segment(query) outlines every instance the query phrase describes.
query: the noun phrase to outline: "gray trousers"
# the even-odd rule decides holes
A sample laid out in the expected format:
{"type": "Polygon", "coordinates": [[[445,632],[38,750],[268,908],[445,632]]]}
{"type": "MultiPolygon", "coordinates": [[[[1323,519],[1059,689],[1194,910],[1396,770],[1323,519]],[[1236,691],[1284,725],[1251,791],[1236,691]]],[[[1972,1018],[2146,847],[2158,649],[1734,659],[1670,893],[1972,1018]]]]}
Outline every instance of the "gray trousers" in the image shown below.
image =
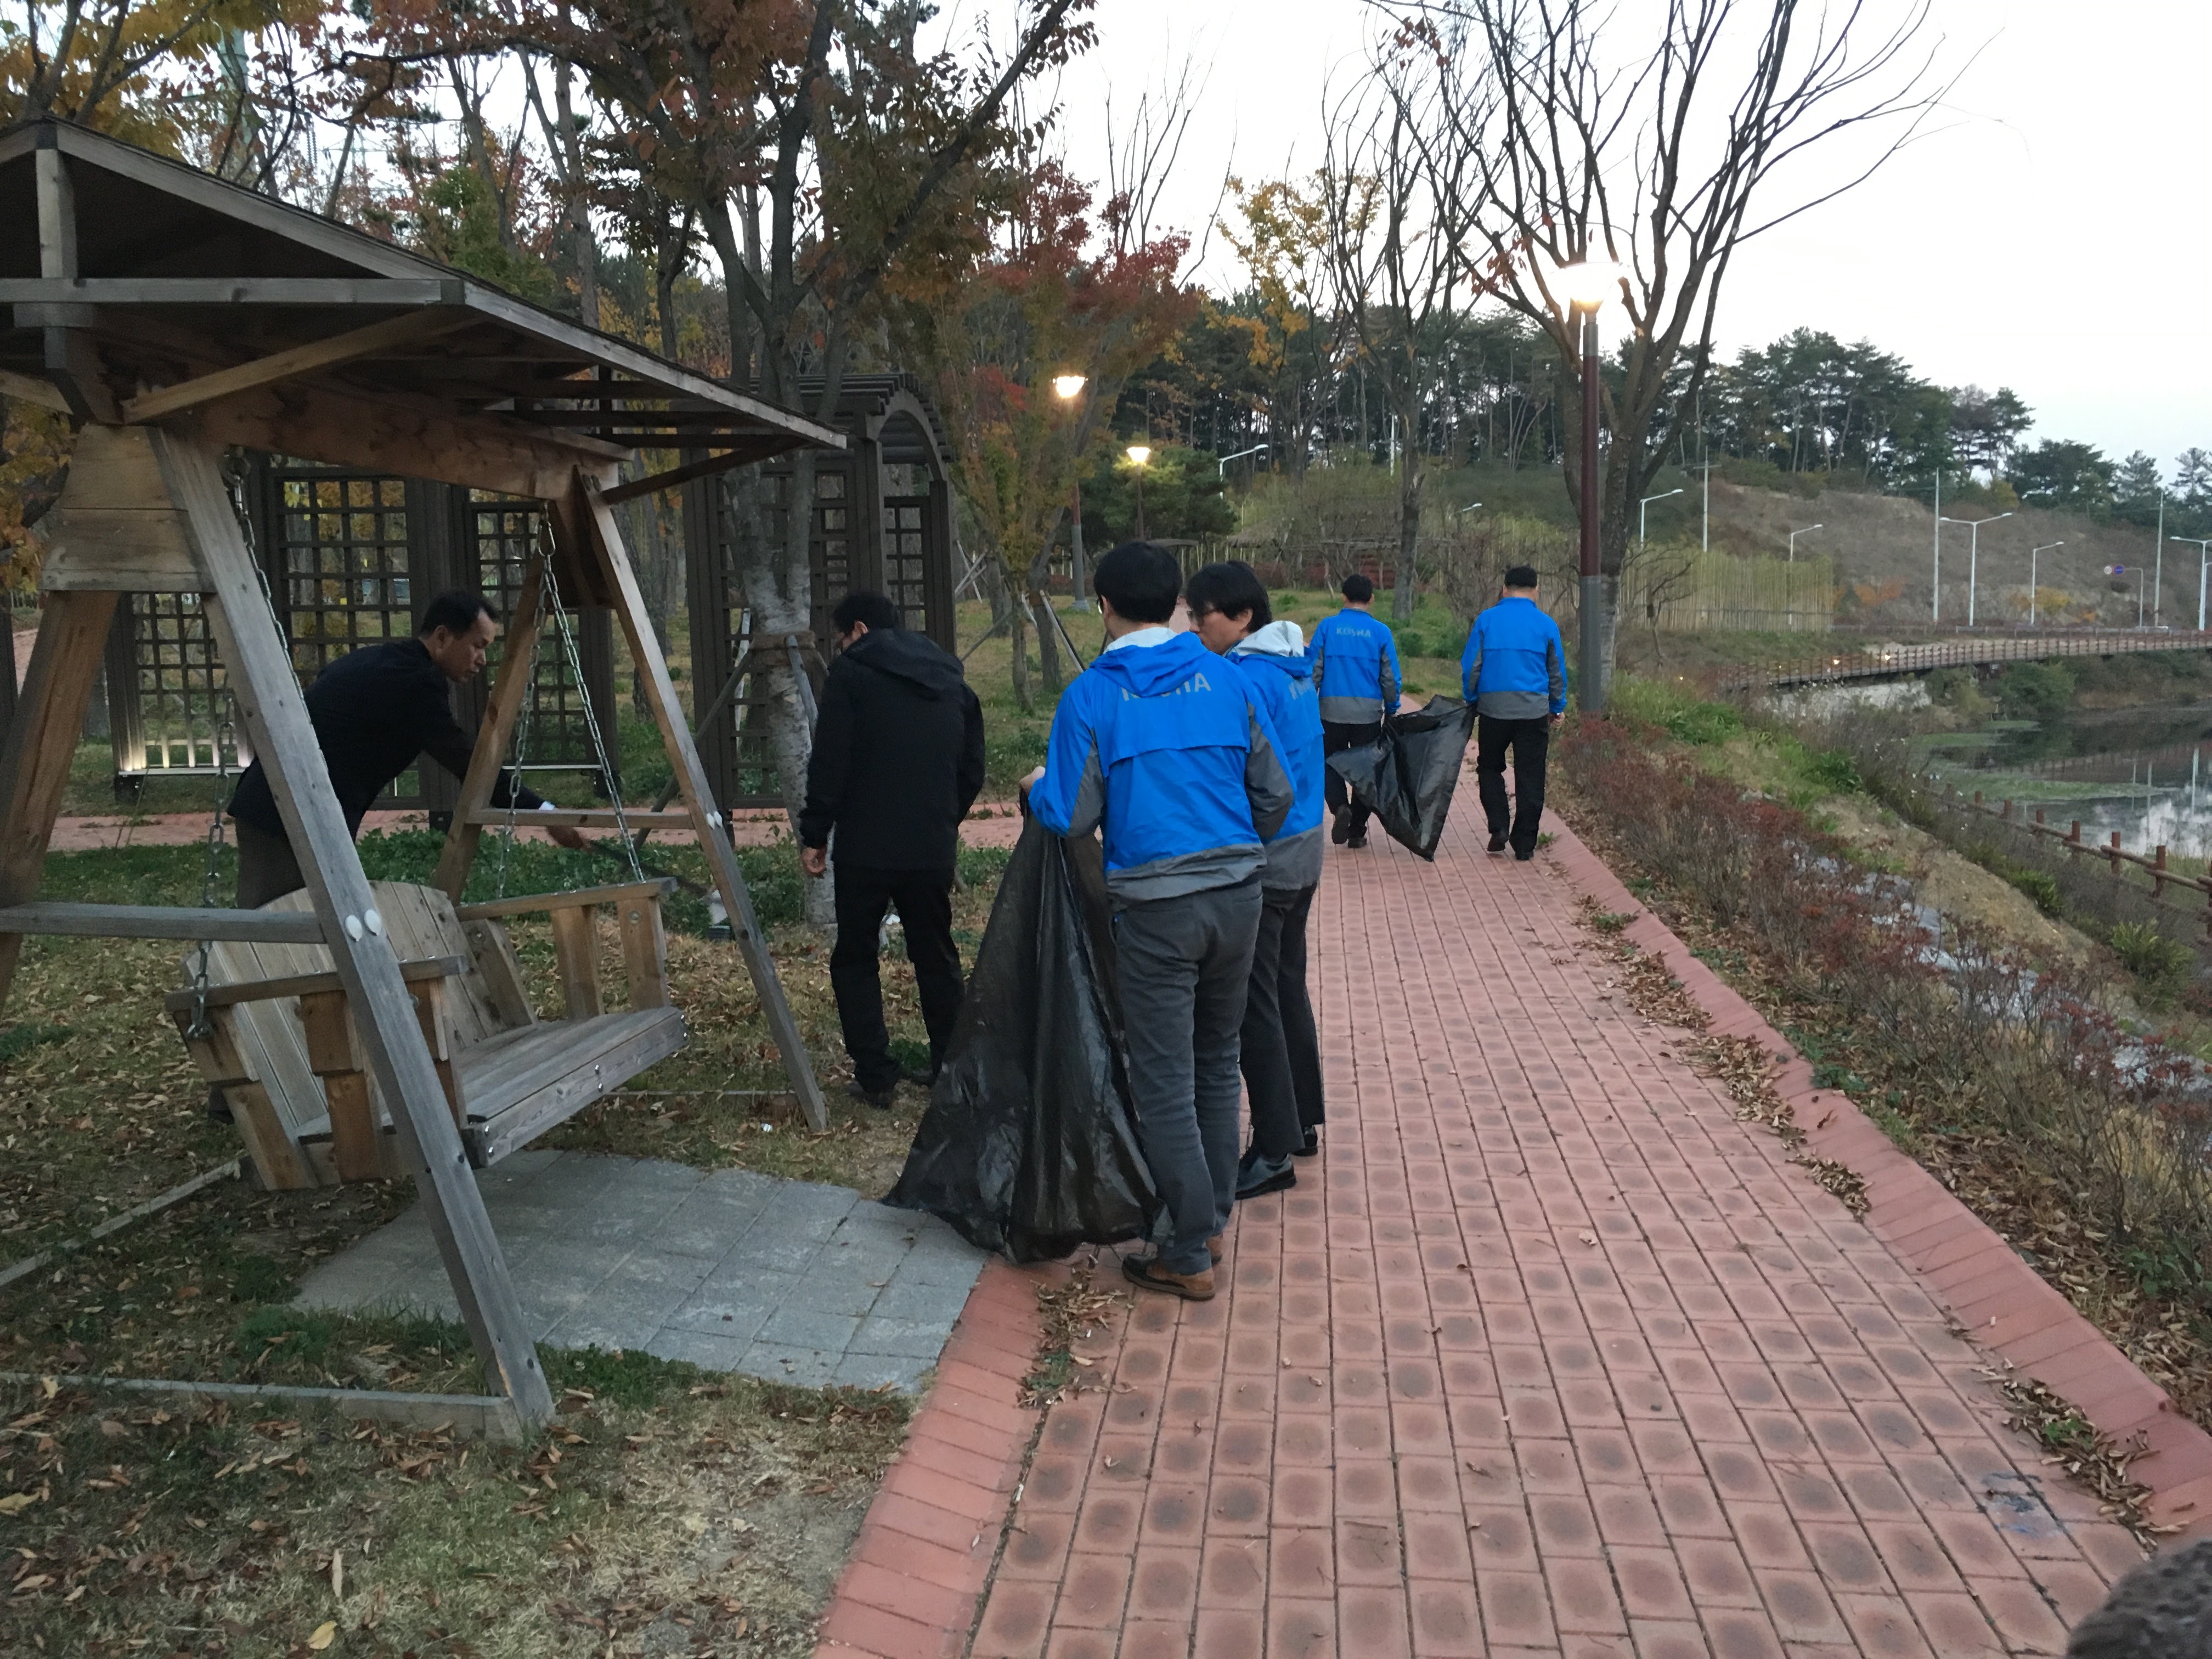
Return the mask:
{"type": "Polygon", "coordinates": [[[1168,1214],[1160,1260],[1171,1271],[1194,1274],[1211,1268],[1207,1240],[1225,1227],[1233,1203],[1240,1143],[1239,1036],[1262,899],[1257,874],[1236,885],[1122,907],[1115,916],[1117,969],[1129,1056],[1129,1079],[1142,1148],[1168,1214]]]}
{"type": "Polygon", "coordinates": [[[307,885],[288,838],[281,835],[273,836],[243,820],[232,820],[240,862],[236,908],[254,909],[307,885]]]}

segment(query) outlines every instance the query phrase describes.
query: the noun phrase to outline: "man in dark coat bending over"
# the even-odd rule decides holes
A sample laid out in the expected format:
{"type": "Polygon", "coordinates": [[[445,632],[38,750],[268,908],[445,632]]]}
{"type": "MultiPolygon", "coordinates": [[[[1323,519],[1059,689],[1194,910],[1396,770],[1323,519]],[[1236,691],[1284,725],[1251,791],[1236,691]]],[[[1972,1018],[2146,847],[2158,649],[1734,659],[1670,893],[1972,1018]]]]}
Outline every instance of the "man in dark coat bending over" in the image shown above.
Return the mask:
{"type": "MultiPolygon", "coordinates": [[[[425,608],[416,637],[363,647],[327,665],[305,694],[306,704],[347,827],[355,836],[372,804],[424,754],[459,777],[465,777],[475,741],[453,718],[449,690],[481,672],[499,626],[487,602],[477,592],[457,591],[439,595],[425,608]]],[[[236,823],[240,860],[237,905],[254,909],[307,884],[277,811],[264,769],[257,758],[240,778],[228,809],[236,823]]],[[[532,810],[549,805],[509,773],[501,774],[492,804],[532,810]]],[[[551,828],[547,831],[561,846],[580,848],[584,838],[574,829],[551,828]]]]}
{"type": "Polygon", "coordinates": [[[961,823],[984,781],[984,745],[981,708],[956,658],[902,625],[898,609],[881,593],[848,593],[832,612],[841,653],[830,667],[821,701],[799,828],[802,866],[811,878],[823,875],[835,830],[836,939],[830,968],[846,1048],[855,1070],[850,1092],[879,1109],[890,1106],[901,1072],[889,1051],[878,973],[879,933],[888,907],[896,904],[929,1037],[933,1079],[950,1040],[963,994],[961,965],[952,938],[951,898],[961,823]]]}

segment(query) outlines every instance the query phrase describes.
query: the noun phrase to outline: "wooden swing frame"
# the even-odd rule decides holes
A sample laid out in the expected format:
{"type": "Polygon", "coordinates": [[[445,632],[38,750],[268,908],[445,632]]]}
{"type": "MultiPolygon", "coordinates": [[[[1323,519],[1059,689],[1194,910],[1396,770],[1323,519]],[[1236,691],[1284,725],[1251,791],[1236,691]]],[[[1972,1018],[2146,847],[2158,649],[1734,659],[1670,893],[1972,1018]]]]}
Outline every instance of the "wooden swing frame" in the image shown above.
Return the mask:
{"type": "MultiPolygon", "coordinates": [[[[619,465],[640,447],[707,448],[723,468],[803,447],[842,447],[839,434],[373,239],[105,137],[48,120],[0,135],[0,221],[39,228],[0,250],[0,305],[13,306],[13,328],[0,330],[0,391],[66,410],[106,453],[52,514],[43,616],[25,684],[0,747],[0,1007],[29,934],[316,944],[328,948],[335,980],[314,988],[324,1019],[341,997],[358,1044],[354,1061],[389,1104],[400,1160],[414,1178],[501,1422],[523,1429],[550,1417],[551,1396],[410,990],[426,964],[403,964],[388,938],[329,780],[295,672],[222,480],[223,451],[237,445],[543,500],[563,591],[615,612],[674,773],[681,811],[624,813],[632,826],[690,829],[703,851],[798,1101],[817,1128],[827,1114],[608,501],[681,480],[620,482],[619,465]],[[252,750],[264,765],[309,894],[307,909],[247,911],[39,902],[43,863],[121,592],[199,593],[252,750]]],[[[458,899],[484,829],[506,821],[489,802],[521,707],[544,613],[542,574],[535,569],[518,606],[434,884],[458,899]]],[[[532,822],[612,829],[607,811],[532,815],[532,822]]],[[[420,1401],[393,1395],[391,1415],[419,1414],[420,1401]]],[[[350,1410],[378,1410],[375,1396],[348,1393],[350,1410]]]]}

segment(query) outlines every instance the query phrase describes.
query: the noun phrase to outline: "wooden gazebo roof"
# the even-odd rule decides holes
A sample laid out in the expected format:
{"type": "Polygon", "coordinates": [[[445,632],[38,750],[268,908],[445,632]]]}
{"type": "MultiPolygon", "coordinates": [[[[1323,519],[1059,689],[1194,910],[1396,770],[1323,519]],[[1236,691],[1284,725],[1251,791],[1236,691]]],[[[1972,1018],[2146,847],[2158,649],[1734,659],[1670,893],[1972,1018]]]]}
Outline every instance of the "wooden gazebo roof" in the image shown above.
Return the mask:
{"type": "Polygon", "coordinates": [[[21,232],[0,240],[0,392],[64,402],[76,415],[106,424],[141,424],[191,410],[201,433],[219,441],[526,495],[558,497],[578,465],[612,485],[618,465],[639,447],[711,452],[702,471],[809,446],[843,447],[835,429],[762,401],[398,246],[101,134],[49,119],[0,134],[0,222],[21,232]]]}

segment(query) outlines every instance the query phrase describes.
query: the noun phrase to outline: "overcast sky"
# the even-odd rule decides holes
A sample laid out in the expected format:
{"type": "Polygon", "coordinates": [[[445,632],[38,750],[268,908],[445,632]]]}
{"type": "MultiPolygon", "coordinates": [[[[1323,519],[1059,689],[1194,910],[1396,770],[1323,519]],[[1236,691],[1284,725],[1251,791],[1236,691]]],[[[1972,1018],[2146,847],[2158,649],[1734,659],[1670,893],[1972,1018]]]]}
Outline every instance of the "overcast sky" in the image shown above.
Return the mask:
{"type": "MultiPolygon", "coordinates": [[[[1935,0],[1933,25],[1954,67],[1974,58],[1936,130],[1856,192],[1749,246],[1728,274],[1718,326],[1726,349],[1765,343],[1798,325],[1875,342],[1938,383],[2012,386],[2036,413],[2035,436],[2085,439],[2115,458],[2147,448],[2167,476],[2184,447],[2212,447],[2212,6],[2204,0],[1935,0]]],[[[1209,78],[1170,198],[1170,222],[1202,236],[1230,158],[1248,179],[1309,171],[1316,161],[1322,87],[1356,68],[1370,12],[1356,0],[1098,0],[1100,47],[1063,76],[1059,95],[1069,161],[1091,177],[1103,177],[1104,93],[1113,88],[1117,108],[1192,55],[1209,78]]],[[[1235,258],[1216,234],[1200,275],[1217,288],[1236,283],[1235,258]]],[[[957,29],[999,8],[989,0],[947,0],[945,21],[957,29]]],[[[1617,37],[1637,37],[1640,0],[1623,0],[1617,37]]]]}

